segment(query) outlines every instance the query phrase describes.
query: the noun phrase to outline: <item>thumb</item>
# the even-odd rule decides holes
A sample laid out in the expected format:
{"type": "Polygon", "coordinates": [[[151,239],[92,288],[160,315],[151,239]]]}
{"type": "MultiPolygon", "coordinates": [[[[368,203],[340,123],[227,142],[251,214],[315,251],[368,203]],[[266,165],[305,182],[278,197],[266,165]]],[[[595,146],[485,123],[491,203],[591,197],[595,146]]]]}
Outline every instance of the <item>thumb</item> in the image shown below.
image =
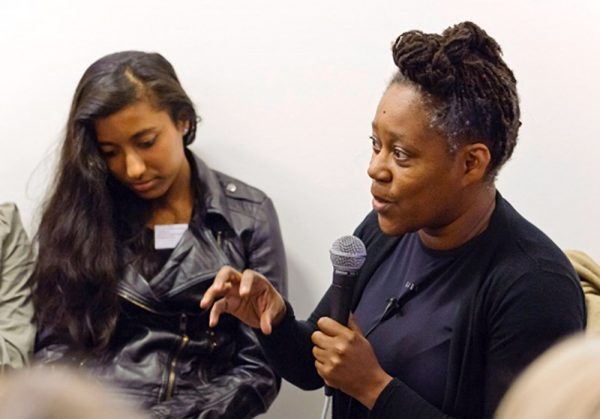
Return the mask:
{"type": "Polygon", "coordinates": [[[272,332],[272,324],[271,313],[268,312],[270,311],[265,311],[260,317],[260,328],[263,334],[266,335],[270,335],[272,332]]]}
{"type": "Polygon", "coordinates": [[[350,314],[349,320],[348,322],[348,326],[351,330],[356,332],[360,334],[362,337],[363,333],[360,327],[356,321],[354,314],[350,314]]]}

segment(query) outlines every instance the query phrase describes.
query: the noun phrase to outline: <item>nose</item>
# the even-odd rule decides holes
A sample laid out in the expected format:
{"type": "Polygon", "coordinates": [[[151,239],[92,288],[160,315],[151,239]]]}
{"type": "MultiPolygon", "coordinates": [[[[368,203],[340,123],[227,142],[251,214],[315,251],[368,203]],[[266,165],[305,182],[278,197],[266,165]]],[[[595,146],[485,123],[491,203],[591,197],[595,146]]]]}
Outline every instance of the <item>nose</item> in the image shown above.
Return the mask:
{"type": "Polygon", "coordinates": [[[368,168],[367,173],[373,180],[381,182],[390,182],[392,178],[392,174],[387,164],[386,154],[383,150],[378,153],[373,152],[368,168]]]}
{"type": "Polygon", "coordinates": [[[125,157],[126,171],[127,177],[130,179],[141,179],[146,169],[144,161],[137,153],[133,152],[128,152],[125,157]]]}

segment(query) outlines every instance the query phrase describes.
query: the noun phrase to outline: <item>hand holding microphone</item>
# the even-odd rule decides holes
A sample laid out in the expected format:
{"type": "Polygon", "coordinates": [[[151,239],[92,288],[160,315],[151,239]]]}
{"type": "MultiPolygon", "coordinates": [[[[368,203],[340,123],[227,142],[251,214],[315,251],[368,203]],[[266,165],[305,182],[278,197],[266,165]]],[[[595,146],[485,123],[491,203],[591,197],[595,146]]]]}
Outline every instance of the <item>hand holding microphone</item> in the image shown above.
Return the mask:
{"type": "Polygon", "coordinates": [[[392,378],[381,368],[370,344],[361,331],[359,327],[349,316],[351,305],[352,294],[358,273],[366,258],[366,250],[361,240],[353,236],[344,236],[334,242],[330,251],[330,256],[333,267],[333,282],[331,288],[331,310],[330,317],[323,317],[316,322],[319,330],[313,333],[311,337],[317,372],[327,384],[325,391],[326,395],[332,395],[331,387],[337,388],[358,400],[368,408],[372,408],[379,394],[392,378]]]}

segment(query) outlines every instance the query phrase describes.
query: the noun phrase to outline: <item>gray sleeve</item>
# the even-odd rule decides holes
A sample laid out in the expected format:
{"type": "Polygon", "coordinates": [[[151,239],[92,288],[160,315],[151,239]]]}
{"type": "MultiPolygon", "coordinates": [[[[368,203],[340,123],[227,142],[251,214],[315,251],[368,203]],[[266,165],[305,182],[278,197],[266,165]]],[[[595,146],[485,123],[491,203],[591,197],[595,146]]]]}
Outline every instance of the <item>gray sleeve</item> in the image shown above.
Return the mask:
{"type": "Polygon", "coordinates": [[[24,366],[27,362],[32,351],[35,334],[35,328],[32,321],[33,317],[33,308],[29,280],[34,264],[34,259],[30,242],[22,226],[18,211],[15,204],[0,204],[0,368],[3,369],[8,366],[15,368],[24,366]]]}

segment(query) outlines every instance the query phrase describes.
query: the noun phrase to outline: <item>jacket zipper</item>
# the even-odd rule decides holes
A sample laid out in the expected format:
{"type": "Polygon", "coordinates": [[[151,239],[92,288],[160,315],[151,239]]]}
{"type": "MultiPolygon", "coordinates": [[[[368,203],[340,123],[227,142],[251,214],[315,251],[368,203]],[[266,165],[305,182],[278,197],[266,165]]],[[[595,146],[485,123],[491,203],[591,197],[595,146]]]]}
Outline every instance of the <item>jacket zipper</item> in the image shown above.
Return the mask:
{"type": "MultiPolygon", "coordinates": [[[[187,345],[189,342],[189,338],[186,333],[187,331],[187,316],[185,313],[181,313],[180,318],[179,327],[181,334],[181,340],[175,353],[169,363],[169,369],[165,396],[164,400],[169,400],[173,396],[175,384],[176,372],[175,372],[178,362],[178,358],[182,351],[187,345]]],[[[159,311],[155,310],[131,297],[125,292],[121,290],[118,294],[123,298],[133,304],[152,313],[161,314],[159,311]]]]}
{"type": "Polygon", "coordinates": [[[155,314],[163,314],[158,311],[138,301],[129,296],[125,291],[121,290],[119,290],[118,295],[134,305],[135,305],[147,311],[151,312],[155,314]]]}
{"type": "Polygon", "coordinates": [[[180,316],[180,323],[181,341],[177,350],[174,355],[169,364],[169,369],[167,387],[166,391],[165,400],[168,400],[172,398],[174,392],[176,375],[176,369],[179,356],[183,350],[187,345],[189,341],[189,338],[186,333],[187,331],[187,316],[184,312],[180,316]]]}

